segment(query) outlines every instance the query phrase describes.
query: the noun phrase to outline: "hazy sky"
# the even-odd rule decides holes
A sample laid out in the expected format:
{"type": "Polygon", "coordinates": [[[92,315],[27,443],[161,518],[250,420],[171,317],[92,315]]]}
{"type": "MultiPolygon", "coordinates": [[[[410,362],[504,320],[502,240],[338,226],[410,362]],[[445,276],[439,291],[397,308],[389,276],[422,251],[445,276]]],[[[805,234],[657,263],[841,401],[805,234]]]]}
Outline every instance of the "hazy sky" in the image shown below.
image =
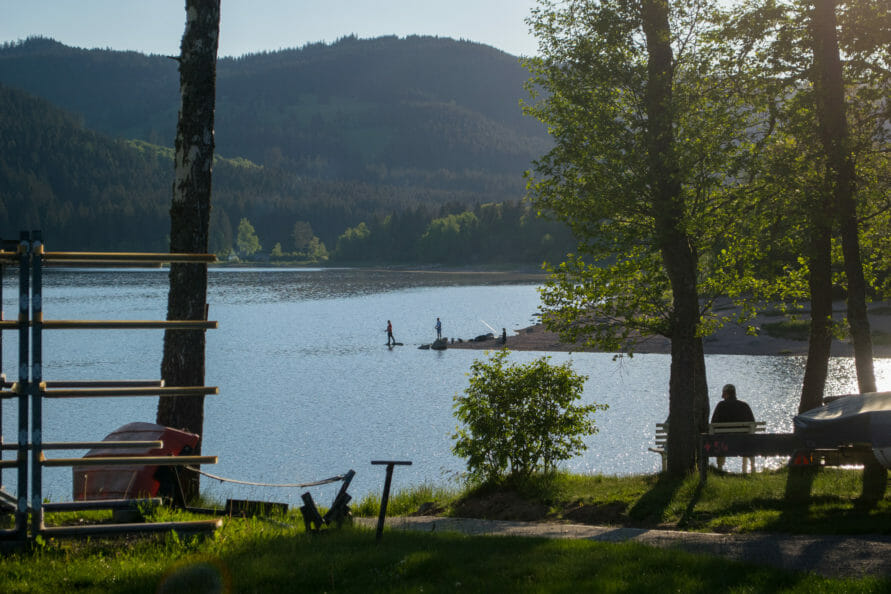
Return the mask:
{"type": "MultiPolygon", "coordinates": [[[[533,55],[536,51],[536,45],[524,21],[537,0],[221,0],[221,23],[220,56],[238,56],[252,52],[298,47],[317,41],[331,42],[341,37],[353,34],[363,38],[385,35],[430,35],[481,42],[515,55],[533,55]]],[[[169,55],[178,54],[185,21],[185,0],[0,0],[0,42],[18,41],[33,35],[50,37],[70,46],[89,48],[108,48],[169,55]]]]}

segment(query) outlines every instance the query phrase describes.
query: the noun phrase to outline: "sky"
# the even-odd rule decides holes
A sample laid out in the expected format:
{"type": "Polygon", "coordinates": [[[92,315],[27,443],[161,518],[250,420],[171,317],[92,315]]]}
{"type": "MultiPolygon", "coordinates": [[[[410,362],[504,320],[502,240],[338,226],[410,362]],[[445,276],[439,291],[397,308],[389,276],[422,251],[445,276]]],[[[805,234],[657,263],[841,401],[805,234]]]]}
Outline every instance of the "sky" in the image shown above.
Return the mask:
{"type": "MultiPolygon", "coordinates": [[[[428,35],[481,42],[517,56],[535,55],[537,46],[525,22],[537,0],[221,0],[221,25],[219,55],[235,57],[250,53],[300,47],[308,43],[331,42],[348,35],[366,38],[388,35],[428,35]]],[[[149,54],[178,55],[185,22],[185,0],[0,0],[0,42],[13,42],[40,35],[74,47],[131,50],[149,54]]]]}

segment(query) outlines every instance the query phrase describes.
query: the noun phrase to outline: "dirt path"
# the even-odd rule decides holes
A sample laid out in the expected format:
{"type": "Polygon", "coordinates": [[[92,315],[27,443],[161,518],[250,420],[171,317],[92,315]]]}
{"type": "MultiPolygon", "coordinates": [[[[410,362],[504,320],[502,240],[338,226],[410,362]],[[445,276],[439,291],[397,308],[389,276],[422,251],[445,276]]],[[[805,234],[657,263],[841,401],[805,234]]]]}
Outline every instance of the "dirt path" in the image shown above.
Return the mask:
{"type": "MultiPolygon", "coordinates": [[[[586,539],[604,542],[619,542],[632,541],[651,546],[682,549],[691,553],[714,555],[750,563],[768,565],[787,570],[812,572],[827,577],[862,577],[868,575],[883,577],[891,576],[891,536],[877,535],[851,536],[819,535],[747,534],[719,534],[571,524],[485,520],[428,516],[387,518],[386,525],[387,529],[433,532],[457,532],[470,535],[515,536],[586,539]]],[[[376,527],[377,520],[373,518],[357,518],[356,523],[372,528],[376,527]]]]}

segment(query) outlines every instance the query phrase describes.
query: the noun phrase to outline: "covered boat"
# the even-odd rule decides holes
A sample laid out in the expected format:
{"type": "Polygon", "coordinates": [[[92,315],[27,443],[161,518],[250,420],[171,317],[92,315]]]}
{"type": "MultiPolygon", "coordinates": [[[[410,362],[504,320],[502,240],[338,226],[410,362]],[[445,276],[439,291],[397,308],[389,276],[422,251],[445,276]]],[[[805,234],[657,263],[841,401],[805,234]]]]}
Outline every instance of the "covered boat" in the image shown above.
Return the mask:
{"type": "MultiPolygon", "coordinates": [[[[77,467],[73,471],[73,495],[75,500],[127,499],[158,496],[175,497],[179,494],[175,493],[176,478],[169,466],[127,465],[98,465],[77,467]]],[[[151,423],[135,422],[120,427],[105,437],[102,441],[161,441],[163,445],[159,448],[95,448],[87,452],[84,458],[114,456],[119,457],[189,455],[198,444],[199,435],[151,423]]]]}
{"type": "Polygon", "coordinates": [[[868,444],[879,462],[887,468],[891,468],[891,392],[878,392],[842,396],[821,407],[804,412],[794,417],[794,434],[809,444],[817,448],[834,447],[855,444],[868,444]]]}

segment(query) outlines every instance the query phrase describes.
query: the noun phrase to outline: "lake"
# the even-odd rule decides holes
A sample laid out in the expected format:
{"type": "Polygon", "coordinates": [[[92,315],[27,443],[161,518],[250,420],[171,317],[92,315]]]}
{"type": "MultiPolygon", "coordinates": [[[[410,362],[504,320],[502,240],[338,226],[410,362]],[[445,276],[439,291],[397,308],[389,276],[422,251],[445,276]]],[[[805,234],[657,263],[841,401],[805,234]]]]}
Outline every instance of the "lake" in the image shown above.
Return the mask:
{"type": "MultiPolygon", "coordinates": [[[[467,338],[505,327],[509,333],[534,323],[539,301],[536,284],[506,282],[503,275],[325,269],[224,269],[210,269],[209,282],[210,319],[219,321],[219,329],[208,331],[206,384],[220,387],[220,395],[206,397],[203,454],[219,455],[219,463],[203,470],[243,481],[274,483],[310,482],[356,469],[357,473],[349,492],[356,498],[382,490],[384,471],[370,460],[411,460],[414,465],[395,469],[393,489],[420,484],[456,484],[464,461],[451,455],[454,397],[465,389],[470,365],[484,351],[417,349],[435,339],[435,317],[443,319],[443,336],[467,338]],[[387,319],[393,322],[395,338],[405,346],[386,348],[387,319]]],[[[644,354],[615,361],[609,353],[552,353],[553,362],[571,360],[575,370],[589,376],[583,399],[610,405],[595,417],[600,432],[587,440],[589,450],[563,465],[574,472],[620,475],[655,472],[660,468],[659,456],[649,452],[656,425],[667,417],[669,356],[644,354]]],[[[156,269],[75,270],[51,268],[44,273],[44,315],[46,319],[165,319],[167,272],[156,269]]],[[[162,330],[52,330],[44,334],[44,380],[158,379],[162,352],[162,330]]],[[[732,382],[771,432],[791,432],[805,362],[802,357],[707,356],[711,404],[717,403],[721,385],[732,382]]],[[[123,424],[136,421],[154,422],[157,398],[113,398],[44,401],[44,441],[98,440],[123,424]]],[[[262,499],[299,506],[302,490],[246,486],[202,478],[202,490],[217,498],[262,499]]],[[[856,392],[856,379],[851,359],[832,359],[828,394],[856,392]]],[[[44,474],[45,496],[54,502],[71,499],[71,469],[49,469],[44,474]]],[[[4,333],[2,368],[12,380],[18,363],[15,332],[4,333]]],[[[17,435],[15,402],[3,402],[2,434],[8,443],[17,435]]],[[[4,278],[4,310],[8,319],[18,307],[14,276],[4,278]]],[[[309,488],[317,502],[328,506],[339,485],[309,488]]],[[[879,388],[887,391],[891,372],[888,360],[876,361],[879,388]]],[[[546,354],[515,351],[512,360],[525,362],[546,354]]],[[[14,472],[3,473],[6,489],[14,491],[14,472]]]]}

